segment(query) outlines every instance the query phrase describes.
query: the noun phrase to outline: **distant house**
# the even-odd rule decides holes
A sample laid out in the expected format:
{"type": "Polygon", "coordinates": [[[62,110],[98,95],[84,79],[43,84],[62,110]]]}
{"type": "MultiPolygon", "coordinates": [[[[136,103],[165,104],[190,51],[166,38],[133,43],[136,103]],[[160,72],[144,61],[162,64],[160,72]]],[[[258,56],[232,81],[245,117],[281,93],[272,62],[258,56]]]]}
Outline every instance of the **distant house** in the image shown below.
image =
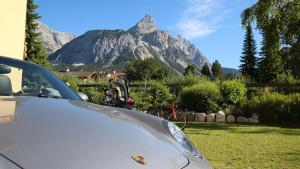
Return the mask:
{"type": "Polygon", "coordinates": [[[85,81],[86,80],[95,80],[99,78],[99,76],[96,72],[92,72],[78,71],[74,72],[68,71],[64,71],[66,72],[61,72],[57,73],[60,74],[62,76],[73,76],[77,78],[81,79],[85,81]]]}

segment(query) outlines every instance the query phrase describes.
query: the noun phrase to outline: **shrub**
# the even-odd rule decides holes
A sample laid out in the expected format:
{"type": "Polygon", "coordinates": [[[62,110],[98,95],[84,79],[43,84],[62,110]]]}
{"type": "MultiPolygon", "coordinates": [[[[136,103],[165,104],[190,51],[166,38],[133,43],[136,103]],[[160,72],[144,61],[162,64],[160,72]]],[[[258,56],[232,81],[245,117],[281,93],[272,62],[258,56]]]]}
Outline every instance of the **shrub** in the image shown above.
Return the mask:
{"type": "Polygon", "coordinates": [[[299,123],[300,119],[300,95],[299,93],[295,94],[285,95],[273,92],[263,92],[258,95],[253,97],[242,106],[243,111],[247,113],[257,113],[259,116],[261,122],[266,123],[277,123],[286,124],[299,123]]]}
{"type": "Polygon", "coordinates": [[[89,98],[89,102],[91,102],[97,104],[104,104],[105,94],[104,96],[104,91],[98,91],[98,89],[94,87],[90,87],[88,88],[81,88],[80,91],[86,94],[89,98]]]}
{"type": "Polygon", "coordinates": [[[181,86],[181,87],[192,86],[199,83],[204,82],[210,81],[209,80],[207,77],[203,76],[196,75],[190,74],[189,74],[185,76],[175,76],[171,78],[167,79],[166,83],[175,84],[181,86]]]}
{"type": "Polygon", "coordinates": [[[135,101],[134,106],[137,109],[143,111],[147,111],[149,107],[151,104],[151,99],[150,95],[147,94],[143,92],[130,92],[130,98],[131,96],[134,100],[135,101]]]}
{"type": "Polygon", "coordinates": [[[81,82],[82,84],[82,80],[79,79],[74,76],[70,75],[68,76],[62,76],[60,77],[62,81],[67,82],[69,83],[71,88],[72,88],[73,91],[77,91],[79,90],[79,86],[78,86],[81,82]]]}
{"type": "Polygon", "coordinates": [[[238,81],[234,80],[226,80],[228,81],[223,81],[220,86],[220,90],[223,98],[224,103],[229,104],[239,104],[243,102],[246,98],[246,94],[247,90],[246,85],[238,81]]]}
{"type": "Polygon", "coordinates": [[[150,90],[149,92],[151,103],[154,106],[158,106],[163,103],[170,103],[171,101],[171,96],[169,87],[165,85],[160,82],[156,81],[152,81],[150,84],[150,90]]]}
{"type": "Polygon", "coordinates": [[[137,109],[146,111],[150,107],[159,107],[161,103],[162,104],[164,105],[171,102],[171,95],[169,89],[170,88],[162,83],[163,82],[157,81],[151,81],[149,84],[149,90],[142,90],[138,92],[130,92],[130,96],[135,100],[135,106],[137,109]]]}
{"type": "Polygon", "coordinates": [[[182,107],[191,110],[201,112],[214,112],[218,110],[219,110],[218,101],[219,103],[220,97],[220,92],[218,86],[214,83],[210,82],[206,82],[204,83],[200,83],[192,86],[183,88],[180,94],[180,103],[182,107]]]}
{"type": "Polygon", "coordinates": [[[94,83],[99,84],[105,87],[109,87],[110,84],[108,80],[106,79],[101,78],[97,78],[94,83]]]}

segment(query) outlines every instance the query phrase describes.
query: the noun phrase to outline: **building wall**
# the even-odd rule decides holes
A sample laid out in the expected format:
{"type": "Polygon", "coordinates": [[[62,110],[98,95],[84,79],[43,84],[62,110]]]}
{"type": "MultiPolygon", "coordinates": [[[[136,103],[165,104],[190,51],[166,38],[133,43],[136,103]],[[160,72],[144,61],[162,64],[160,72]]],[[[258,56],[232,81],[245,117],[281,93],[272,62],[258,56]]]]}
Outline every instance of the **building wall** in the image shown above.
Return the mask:
{"type": "Polygon", "coordinates": [[[25,37],[25,33],[26,11],[26,4],[27,0],[1,0],[0,3],[0,55],[5,56],[13,57],[15,58],[22,59],[23,57],[24,45],[25,37]]]}
{"type": "MultiPolygon", "coordinates": [[[[11,57],[19,59],[23,59],[24,44],[25,38],[25,32],[26,12],[26,8],[27,0],[1,0],[0,3],[0,56],[6,56],[11,57]]],[[[18,70],[14,70],[8,75],[13,81],[13,90],[16,91],[20,90],[21,88],[22,72],[18,70]]]]}

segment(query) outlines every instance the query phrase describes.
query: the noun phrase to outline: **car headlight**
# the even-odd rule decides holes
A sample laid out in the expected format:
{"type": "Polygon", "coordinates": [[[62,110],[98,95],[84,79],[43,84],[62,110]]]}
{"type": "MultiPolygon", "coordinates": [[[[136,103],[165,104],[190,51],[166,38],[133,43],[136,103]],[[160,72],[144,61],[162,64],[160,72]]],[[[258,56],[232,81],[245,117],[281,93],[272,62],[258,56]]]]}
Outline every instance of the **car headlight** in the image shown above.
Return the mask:
{"type": "Polygon", "coordinates": [[[165,127],[170,133],[174,140],[178,142],[184,149],[185,151],[190,153],[195,156],[198,156],[199,154],[198,150],[196,148],[193,144],[187,137],[181,129],[173,123],[168,121],[163,121],[163,124],[165,127]]]}

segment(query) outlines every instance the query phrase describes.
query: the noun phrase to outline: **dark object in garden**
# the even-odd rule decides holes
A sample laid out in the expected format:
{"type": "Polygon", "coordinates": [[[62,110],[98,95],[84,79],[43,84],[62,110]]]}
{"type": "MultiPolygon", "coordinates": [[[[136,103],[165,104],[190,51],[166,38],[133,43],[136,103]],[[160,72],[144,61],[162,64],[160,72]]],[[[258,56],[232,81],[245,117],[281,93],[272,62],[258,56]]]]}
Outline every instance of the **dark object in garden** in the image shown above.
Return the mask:
{"type": "Polygon", "coordinates": [[[105,104],[109,106],[116,107],[131,109],[132,109],[132,105],[134,104],[134,100],[130,97],[129,96],[129,89],[128,80],[123,76],[118,76],[116,77],[110,81],[110,89],[106,90],[105,93],[105,104]]]}

